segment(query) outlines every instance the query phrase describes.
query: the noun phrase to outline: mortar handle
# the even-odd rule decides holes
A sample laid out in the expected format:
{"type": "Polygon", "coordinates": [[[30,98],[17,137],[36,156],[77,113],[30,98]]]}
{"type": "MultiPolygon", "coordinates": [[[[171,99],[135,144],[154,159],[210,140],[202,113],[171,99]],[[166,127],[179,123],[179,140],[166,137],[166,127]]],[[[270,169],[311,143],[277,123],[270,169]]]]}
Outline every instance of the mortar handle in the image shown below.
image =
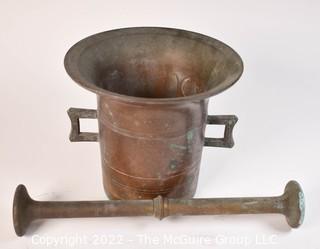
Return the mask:
{"type": "Polygon", "coordinates": [[[71,122],[71,131],[69,136],[69,140],[72,142],[84,142],[88,141],[92,142],[94,141],[98,141],[98,133],[92,132],[81,132],[80,129],[80,118],[85,119],[96,119],[97,117],[97,111],[93,109],[70,108],[69,108],[67,112],[71,122]]]}
{"type": "Polygon", "coordinates": [[[232,148],[234,145],[233,133],[233,129],[238,120],[237,116],[233,115],[208,115],[207,120],[207,124],[210,125],[225,125],[224,136],[223,138],[213,138],[205,137],[205,139],[204,146],[213,147],[219,147],[232,148]]]}

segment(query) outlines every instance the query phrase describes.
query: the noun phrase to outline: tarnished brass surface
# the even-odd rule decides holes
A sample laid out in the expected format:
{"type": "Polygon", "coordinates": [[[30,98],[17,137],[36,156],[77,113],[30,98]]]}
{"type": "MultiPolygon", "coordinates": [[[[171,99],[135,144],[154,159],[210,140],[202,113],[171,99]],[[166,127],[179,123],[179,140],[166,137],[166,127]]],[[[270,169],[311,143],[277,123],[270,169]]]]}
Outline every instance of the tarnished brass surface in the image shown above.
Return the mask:
{"type": "Polygon", "coordinates": [[[177,198],[189,198],[193,196],[196,189],[203,146],[222,147],[233,147],[232,129],[237,120],[234,115],[216,116],[207,116],[208,97],[216,95],[234,84],[242,74],[243,66],[241,59],[237,53],[222,42],[207,36],[183,30],[163,28],[146,27],[114,30],[97,34],[81,40],[68,51],[65,58],[65,68],[72,79],[85,88],[97,94],[97,111],[71,108],[68,113],[72,122],[71,141],[100,141],[104,188],[110,199],[149,199],[160,195],[177,198]],[[81,132],[79,126],[79,118],[94,118],[98,118],[99,130],[98,134],[81,132]],[[206,123],[225,125],[225,138],[204,138],[206,123]]]}
{"type": "Polygon", "coordinates": [[[24,185],[19,185],[16,190],[14,198],[13,209],[13,219],[15,231],[18,236],[24,235],[29,225],[32,221],[37,219],[56,218],[96,217],[136,216],[155,216],[160,219],[168,216],[179,215],[206,215],[229,214],[248,214],[271,213],[279,213],[285,215],[288,223],[291,227],[296,228],[302,224],[304,215],[304,196],[300,185],[295,181],[290,181],[286,186],[283,195],[272,197],[255,197],[233,198],[216,198],[194,199],[173,199],[160,196],[153,199],[145,200],[122,200],[100,201],[74,201],[68,202],[36,201],[31,199],[24,185]]]}

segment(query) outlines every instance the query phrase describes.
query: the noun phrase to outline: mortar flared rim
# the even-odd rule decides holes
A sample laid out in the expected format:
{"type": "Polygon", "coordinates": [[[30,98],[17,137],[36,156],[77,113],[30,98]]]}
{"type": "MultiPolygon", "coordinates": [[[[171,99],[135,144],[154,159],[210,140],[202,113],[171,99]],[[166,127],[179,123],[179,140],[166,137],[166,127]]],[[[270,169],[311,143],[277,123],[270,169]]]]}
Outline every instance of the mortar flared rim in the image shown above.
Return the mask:
{"type": "Polygon", "coordinates": [[[100,96],[107,96],[107,97],[117,101],[146,104],[167,104],[171,103],[174,104],[197,101],[203,100],[218,94],[232,86],[241,76],[243,72],[243,63],[241,57],[230,47],[224,43],[216,39],[202,34],[180,29],[157,27],[132,27],[130,28],[126,28],[116,29],[95,34],[81,40],[71,47],[65,56],[64,65],[67,72],[72,79],[81,86],[90,91],[95,93],[100,96]],[[233,60],[236,66],[236,70],[230,74],[230,77],[228,77],[217,85],[206,91],[192,95],[180,97],[160,98],[139,97],[122,94],[107,90],[96,85],[86,79],[82,74],[79,68],[78,62],[83,51],[87,48],[94,45],[98,42],[108,38],[119,35],[138,34],[140,33],[145,33],[173,35],[179,35],[202,42],[217,49],[222,53],[226,55],[233,60]]]}

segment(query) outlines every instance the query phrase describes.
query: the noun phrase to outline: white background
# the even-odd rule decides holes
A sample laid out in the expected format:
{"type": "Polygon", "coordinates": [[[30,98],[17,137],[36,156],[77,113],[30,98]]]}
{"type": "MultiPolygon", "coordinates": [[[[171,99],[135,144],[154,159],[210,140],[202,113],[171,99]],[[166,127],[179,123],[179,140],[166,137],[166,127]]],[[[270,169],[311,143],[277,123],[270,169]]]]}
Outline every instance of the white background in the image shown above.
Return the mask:
{"type": "MultiPolygon", "coordinates": [[[[126,242],[114,248],[195,248],[192,244],[178,241],[174,244],[166,243],[162,236],[172,234],[177,240],[184,236],[197,238],[207,236],[213,239],[213,243],[196,245],[201,248],[240,248],[247,241],[247,248],[319,248],[320,208],[319,158],[320,122],[320,88],[319,63],[320,49],[319,14],[320,6],[319,1],[131,1],[30,0],[26,1],[0,0],[0,7],[0,182],[0,248],[111,248],[111,245],[93,245],[99,238],[118,235],[123,237],[126,242]],[[282,215],[253,215],[168,218],[160,222],[152,217],[50,220],[35,223],[26,237],[18,238],[14,233],[11,216],[12,200],[15,188],[20,182],[26,185],[32,197],[41,200],[84,200],[105,199],[101,177],[99,147],[97,143],[70,143],[68,139],[70,124],[66,111],[69,107],[96,108],[95,96],[72,82],[64,70],[63,59],[68,48],[84,37],[101,31],[130,26],[159,26],[180,28],[203,33],[223,41],[235,49],[244,60],[245,70],[239,82],[227,91],[213,98],[210,103],[209,114],[235,114],[240,118],[235,130],[235,147],[231,149],[204,148],[198,189],[195,197],[249,196],[280,195],[287,181],[294,179],[302,184],[306,197],[306,213],[305,222],[298,230],[291,230],[282,215]],[[58,239],[65,235],[70,240],[62,242],[57,246],[39,245],[39,239],[58,239]],[[137,233],[159,241],[159,245],[137,240],[137,233]],[[76,236],[88,237],[88,244],[80,243],[73,245],[71,240],[76,236]],[[262,238],[267,245],[262,244],[262,238]]],[[[214,135],[222,131],[207,127],[207,135],[214,135]]],[[[96,123],[85,123],[87,130],[96,129],[96,123]]]]}

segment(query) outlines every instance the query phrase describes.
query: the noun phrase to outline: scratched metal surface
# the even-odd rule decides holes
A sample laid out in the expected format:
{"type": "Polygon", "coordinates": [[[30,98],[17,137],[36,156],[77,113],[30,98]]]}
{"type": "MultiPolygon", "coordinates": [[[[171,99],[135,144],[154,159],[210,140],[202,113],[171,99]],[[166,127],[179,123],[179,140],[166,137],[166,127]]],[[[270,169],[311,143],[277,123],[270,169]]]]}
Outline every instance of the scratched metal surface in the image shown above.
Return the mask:
{"type": "MultiPolygon", "coordinates": [[[[69,112],[72,123],[71,141],[87,141],[99,140],[100,145],[104,187],[109,199],[150,199],[160,195],[178,198],[192,197],[195,193],[197,185],[203,146],[222,147],[232,147],[234,143],[226,138],[232,135],[232,129],[227,129],[229,121],[234,126],[235,116],[218,116],[209,120],[209,124],[223,124],[222,120],[226,119],[225,140],[204,137],[207,120],[207,109],[209,98],[232,86],[239,78],[243,71],[243,64],[239,55],[225,44],[213,38],[201,34],[179,29],[148,27],[138,27],[112,30],[96,34],[83,39],[70,48],[65,57],[65,68],[71,78],[81,86],[97,94],[98,103],[96,116],[99,123],[98,135],[82,133],[77,140],[80,119],[74,119],[75,112],[69,112]]],[[[88,119],[88,111],[79,110],[79,115],[88,119]]]]}

